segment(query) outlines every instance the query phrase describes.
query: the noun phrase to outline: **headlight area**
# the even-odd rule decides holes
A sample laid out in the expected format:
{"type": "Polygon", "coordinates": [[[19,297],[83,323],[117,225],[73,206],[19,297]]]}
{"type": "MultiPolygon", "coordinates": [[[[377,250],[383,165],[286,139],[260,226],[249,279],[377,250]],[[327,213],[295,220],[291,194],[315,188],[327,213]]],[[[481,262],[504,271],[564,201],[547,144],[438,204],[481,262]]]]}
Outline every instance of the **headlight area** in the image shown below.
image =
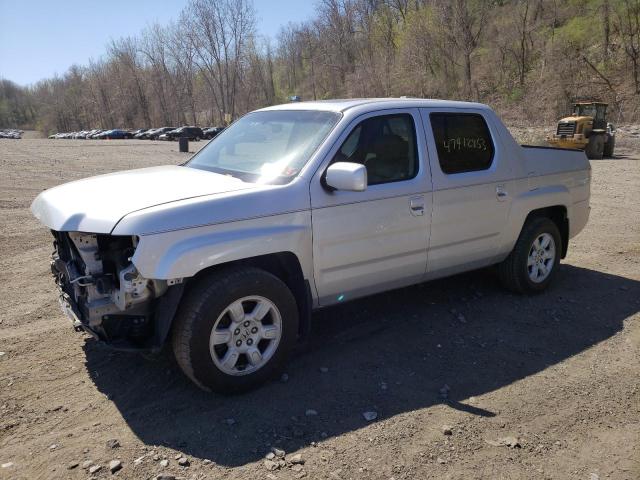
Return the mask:
{"type": "Polygon", "coordinates": [[[75,315],[70,315],[76,328],[85,330],[99,339],[112,344],[122,343],[125,349],[128,344],[133,348],[146,342],[154,333],[153,319],[155,302],[168,290],[168,281],[147,279],[140,275],[132,261],[138,242],[138,237],[74,232],[54,232],[55,239],[51,265],[55,281],[59,288],[64,311],[69,315],[69,307],[75,315]]]}

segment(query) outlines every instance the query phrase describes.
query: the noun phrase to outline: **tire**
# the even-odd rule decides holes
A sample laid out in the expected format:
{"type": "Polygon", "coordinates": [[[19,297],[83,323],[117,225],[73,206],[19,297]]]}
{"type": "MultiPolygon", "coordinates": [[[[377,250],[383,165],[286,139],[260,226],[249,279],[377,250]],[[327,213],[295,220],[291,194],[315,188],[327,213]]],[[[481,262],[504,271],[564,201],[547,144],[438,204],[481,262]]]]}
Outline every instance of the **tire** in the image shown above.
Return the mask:
{"type": "Polygon", "coordinates": [[[506,259],[498,265],[498,272],[502,285],[509,290],[518,293],[534,293],[544,291],[555,277],[558,267],[562,250],[562,239],[557,226],[553,221],[546,217],[534,217],[526,222],[512,251],[506,259]],[[542,238],[546,240],[551,239],[548,247],[542,249],[547,254],[540,254],[541,250],[535,246],[545,246],[536,243],[542,238]],[[531,258],[535,261],[541,260],[542,264],[530,264],[531,258]],[[549,252],[552,248],[554,258],[548,258],[549,252]],[[542,274],[544,266],[545,270],[550,269],[546,275],[542,274]],[[538,271],[538,275],[534,275],[534,271],[538,271]]]}
{"type": "Polygon", "coordinates": [[[200,137],[198,136],[196,136],[195,139],[196,142],[199,142],[200,141],[200,137]]]}
{"type": "Polygon", "coordinates": [[[585,149],[586,156],[590,159],[602,159],[604,151],[604,136],[599,134],[591,136],[585,149]]]}
{"type": "Polygon", "coordinates": [[[610,134],[607,134],[607,141],[604,146],[603,153],[603,157],[606,158],[613,158],[614,154],[615,142],[615,136],[610,134]]]}
{"type": "Polygon", "coordinates": [[[273,378],[280,372],[296,342],[298,330],[298,315],[296,301],[288,287],[277,277],[265,271],[251,267],[224,269],[205,276],[190,290],[181,304],[173,324],[172,343],[176,360],[185,374],[202,389],[226,394],[248,391],[273,378]],[[260,320],[254,321],[251,316],[256,313],[258,305],[263,306],[262,311],[269,309],[260,320]],[[260,338],[264,328],[271,330],[272,339],[260,338]],[[255,355],[255,349],[260,352],[259,360],[263,363],[250,360],[250,354],[255,355]],[[241,304],[240,312],[229,307],[241,304]],[[225,339],[212,335],[214,329],[219,335],[225,339]],[[209,345],[215,338],[218,345],[209,345]]]}

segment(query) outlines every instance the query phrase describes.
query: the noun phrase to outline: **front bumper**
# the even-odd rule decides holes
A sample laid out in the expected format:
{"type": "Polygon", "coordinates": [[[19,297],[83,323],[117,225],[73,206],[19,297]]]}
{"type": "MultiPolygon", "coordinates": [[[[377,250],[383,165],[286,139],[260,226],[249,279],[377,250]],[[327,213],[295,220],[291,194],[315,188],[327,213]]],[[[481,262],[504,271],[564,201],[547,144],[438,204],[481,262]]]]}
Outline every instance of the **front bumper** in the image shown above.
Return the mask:
{"type": "Polygon", "coordinates": [[[104,316],[102,321],[96,325],[92,325],[83,320],[78,306],[68,294],[61,292],[59,298],[61,310],[70,321],[76,332],[85,332],[101,343],[116,350],[127,351],[157,351],[161,345],[157,345],[151,341],[153,337],[152,321],[155,316],[153,312],[142,312],[138,315],[112,315],[104,316]]]}
{"type": "Polygon", "coordinates": [[[546,139],[547,143],[548,143],[552,146],[560,148],[579,149],[581,150],[585,148],[588,143],[588,139],[581,134],[576,134],[572,136],[558,135],[549,135],[546,139]]]}
{"type": "Polygon", "coordinates": [[[167,290],[166,282],[150,280],[141,277],[130,260],[135,247],[132,238],[74,232],[53,232],[55,239],[51,265],[51,270],[59,292],[59,303],[64,314],[68,317],[76,331],[85,331],[98,340],[117,348],[139,350],[153,334],[154,313],[158,300],[167,290]]]}

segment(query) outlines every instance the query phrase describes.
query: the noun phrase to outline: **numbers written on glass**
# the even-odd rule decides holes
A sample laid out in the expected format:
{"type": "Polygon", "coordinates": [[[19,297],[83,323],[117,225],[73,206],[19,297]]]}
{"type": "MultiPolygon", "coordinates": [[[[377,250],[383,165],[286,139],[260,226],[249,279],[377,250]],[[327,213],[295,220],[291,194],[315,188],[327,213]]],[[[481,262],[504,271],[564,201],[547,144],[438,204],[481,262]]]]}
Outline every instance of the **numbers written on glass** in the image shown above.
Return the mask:
{"type": "Polygon", "coordinates": [[[454,138],[450,138],[442,142],[443,147],[445,151],[449,153],[459,151],[477,150],[482,151],[487,151],[487,143],[485,138],[479,137],[474,138],[464,137],[456,137],[454,138]]]}

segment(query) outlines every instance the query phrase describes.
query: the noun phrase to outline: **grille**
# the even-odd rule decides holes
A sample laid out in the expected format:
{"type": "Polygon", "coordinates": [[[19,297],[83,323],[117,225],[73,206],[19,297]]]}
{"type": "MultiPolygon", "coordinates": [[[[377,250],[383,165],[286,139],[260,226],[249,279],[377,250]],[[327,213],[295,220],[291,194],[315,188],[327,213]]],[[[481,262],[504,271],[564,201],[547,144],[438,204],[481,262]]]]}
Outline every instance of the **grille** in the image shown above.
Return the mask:
{"type": "Polygon", "coordinates": [[[576,127],[576,123],[574,122],[562,122],[564,123],[559,123],[557,129],[557,135],[573,136],[575,133],[576,127]]]}

